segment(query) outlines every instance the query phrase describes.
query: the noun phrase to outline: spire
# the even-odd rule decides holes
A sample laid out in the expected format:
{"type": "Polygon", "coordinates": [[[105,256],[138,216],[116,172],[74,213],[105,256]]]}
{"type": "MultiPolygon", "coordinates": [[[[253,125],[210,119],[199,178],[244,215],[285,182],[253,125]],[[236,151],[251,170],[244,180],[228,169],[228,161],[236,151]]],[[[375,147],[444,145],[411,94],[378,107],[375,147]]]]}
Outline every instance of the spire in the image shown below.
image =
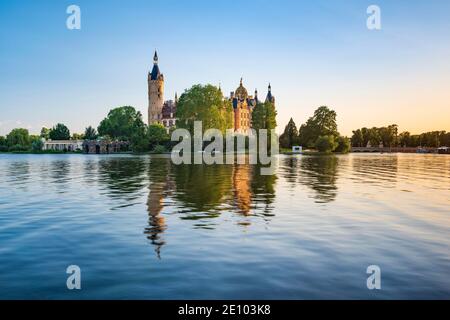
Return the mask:
{"type": "Polygon", "coordinates": [[[156,80],[161,77],[160,76],[160,75],[162,76],[159,69],[158,64],[158,57],[156,49],[154,55],[153,60],[154,64],[152,70],[150,74],[150,80],[156,80]]]}
{"type": "Polygon", "coordinates": [[[258,92],[256,88],[255,87],[254,98],[257,103],[258,101],[258,92]]]}
{"type": "Polygon", "coordinates": [[[243,86],[243,79],[241,76],[240,81],[240,86],[243,86]]]}
{"type": "Polygon", "coordinates": [[[269,102],[274,103],[274,97],[272,95],[271,91],[271,87],[270,82],[268,86],[268,91],[265,102],[269,102]]]}
{"type": "Polygon", "coordinates": [[[177,104],[178,100],[178,96],[176,91],[175,93],[175,104],[177,104]]]}

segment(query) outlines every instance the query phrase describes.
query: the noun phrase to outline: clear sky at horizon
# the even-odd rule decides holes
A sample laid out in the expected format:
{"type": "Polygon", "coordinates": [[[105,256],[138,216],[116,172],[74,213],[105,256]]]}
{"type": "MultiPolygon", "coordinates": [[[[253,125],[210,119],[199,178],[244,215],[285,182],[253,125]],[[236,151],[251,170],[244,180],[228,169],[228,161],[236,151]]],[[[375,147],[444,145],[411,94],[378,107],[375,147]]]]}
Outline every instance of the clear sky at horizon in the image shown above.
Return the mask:
{"type": "Polygon", "coordinates": [[[238,86],[240,77],[244,78],[244,85],[252,94],[256,87],[260,97],[265,97],[269,81],[276,99],[278,131],[282,131],[291,116],[298,125],[307,120],[318,106],[327,105],[338,113],[338,129],[347,136],[355,128],[398,124],[401,129],[416,133],[433,130],[450,130],[450,2],[442,0],[420,1],[341,1],[337,0],[303,1],[224,1],[167,1],[71,0],[11,1],[0,0],[0,135],[5,135],[14,127],[24,127],[37,134],[43,126],[50,127],[59,122],[66,124],[72,132],[83,132],[87,125],[97,126],[111,108],[124,105],[134,105],[147,119],[147,73],[152,67],[153,50],[158,50],[160,68],[165,77],[165,100],[197,83],[221,84],[222,90],[227,94],[238,86]],[[372,32],[366,28],[367,6],[375,4],[381,8],[382,30],[372,32]],[[67,30],[66,25],[66,9],[71,3],[81,7],[81,30],[67,30]]]}

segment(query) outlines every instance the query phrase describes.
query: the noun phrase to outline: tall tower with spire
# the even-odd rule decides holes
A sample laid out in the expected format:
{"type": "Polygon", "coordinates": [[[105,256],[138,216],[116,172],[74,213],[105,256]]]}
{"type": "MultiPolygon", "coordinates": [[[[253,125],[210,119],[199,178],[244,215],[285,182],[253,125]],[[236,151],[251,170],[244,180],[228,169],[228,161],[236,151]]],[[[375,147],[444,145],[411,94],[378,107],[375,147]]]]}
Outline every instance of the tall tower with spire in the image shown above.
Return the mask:
{"type": "Polygon", "coordinates": [[[152,71],[148,73],[148,98],[149,102],[148,111],[148,125],[162,122],[161,121],[162,115],[162,110],[164,102],[164,76],[160,71],[158,65],[158,56],[156,50],[155,51],[153,61],[153,66],[152,71]]]}

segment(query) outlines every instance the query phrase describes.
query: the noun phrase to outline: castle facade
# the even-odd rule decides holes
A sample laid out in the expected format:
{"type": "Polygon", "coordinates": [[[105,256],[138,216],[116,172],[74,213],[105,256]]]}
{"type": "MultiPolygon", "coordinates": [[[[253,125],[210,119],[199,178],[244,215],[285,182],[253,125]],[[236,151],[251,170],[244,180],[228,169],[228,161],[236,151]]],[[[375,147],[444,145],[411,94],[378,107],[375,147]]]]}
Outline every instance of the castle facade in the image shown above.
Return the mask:
{"type": "MultiPolygon", "coordinates": [[[[160,123],[169,131],[171,128],[176,126],[176,121],[177,95],[175,92],[175,100],[164,101],[164,77],[159,68],[157,52],[155,51],[152,71],[148,73],[148,125],[160,123]]],[[[246,134],[252,127],[252,113],[258,102],[258,93],[255,88],[254,96],[249,95],[247,89],[243,86],[243,82],[241,78],[239,87],[230,93],[230,97],[224,99],[230,100],[232,104],[234,114],[233,121],[233,125],[235,132],[246,134]]],[[[275,98],[271,92],[271,85],[269,84],[265,102],[269,102],[275,105],[275,98]]]]}
{"type": "MultiPolygon", "coordinates": [[[[254,96],[248,94],[247,89],[243,86],[243,82],[241,78],[239,87],[235,91],[230,93],[229,99],[232,103],[234,114],[233,121],[234,119],[234,128],[235,132],[246,134],[248,130],[252,128],[252,114],[253,110],[260,101],[258,99],[258,93],[255,88],[254,96]]],[[[270,102],[275,104],[275,97],[271,93],[271,85],[269,84],[268,88],[268,92],[266,97],[265,102],[270,102]]]]}

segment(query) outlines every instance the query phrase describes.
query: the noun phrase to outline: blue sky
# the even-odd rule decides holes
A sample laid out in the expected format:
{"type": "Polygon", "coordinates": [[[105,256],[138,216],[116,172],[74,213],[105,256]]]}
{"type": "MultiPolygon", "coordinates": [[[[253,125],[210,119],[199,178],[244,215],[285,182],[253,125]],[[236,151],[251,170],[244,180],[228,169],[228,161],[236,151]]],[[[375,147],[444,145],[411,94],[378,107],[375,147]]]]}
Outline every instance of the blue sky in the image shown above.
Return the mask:
{"type": "Polygon", "coordinates": [[[111,108],[123,105],[132,105],[142,112],[146,120],[147,100],[147,72],[151,68],[154,48],[158,50],[160,70],[165,74],[165,99],[171,99],[176,91],[180,94],[195,83],[220,83],[225,94],[236,89],[242,76],[249,92],[257,88],[261,97],[266,95],[268,81],[277,100],[279,132],[292,116],[297,124],[304,122],[319,105],[327,105],[337,111],[339,130],[345,134],[351,134],[351,130],[364,126],[379,126],[397,122],[402,130],[414,132],[437,129],[450,131],[450,2],[445,0],[419,1],[347,1],[339,0],[317,1],[117,1],[0,0],[0,136],[5,134],[15,127],[25,127],[35,134],[44,126],[50,127],[58,122],[65,123],[72,132],[83,132],[87,125],[97,126],[111,108]],[[382,30],[371,31],[366,28],[366,8],[374,3],[381,8],[382,30]],[[81,30],[67,30],[66,25],[66,9],[71,3],[81,7],[81,30]]]}

